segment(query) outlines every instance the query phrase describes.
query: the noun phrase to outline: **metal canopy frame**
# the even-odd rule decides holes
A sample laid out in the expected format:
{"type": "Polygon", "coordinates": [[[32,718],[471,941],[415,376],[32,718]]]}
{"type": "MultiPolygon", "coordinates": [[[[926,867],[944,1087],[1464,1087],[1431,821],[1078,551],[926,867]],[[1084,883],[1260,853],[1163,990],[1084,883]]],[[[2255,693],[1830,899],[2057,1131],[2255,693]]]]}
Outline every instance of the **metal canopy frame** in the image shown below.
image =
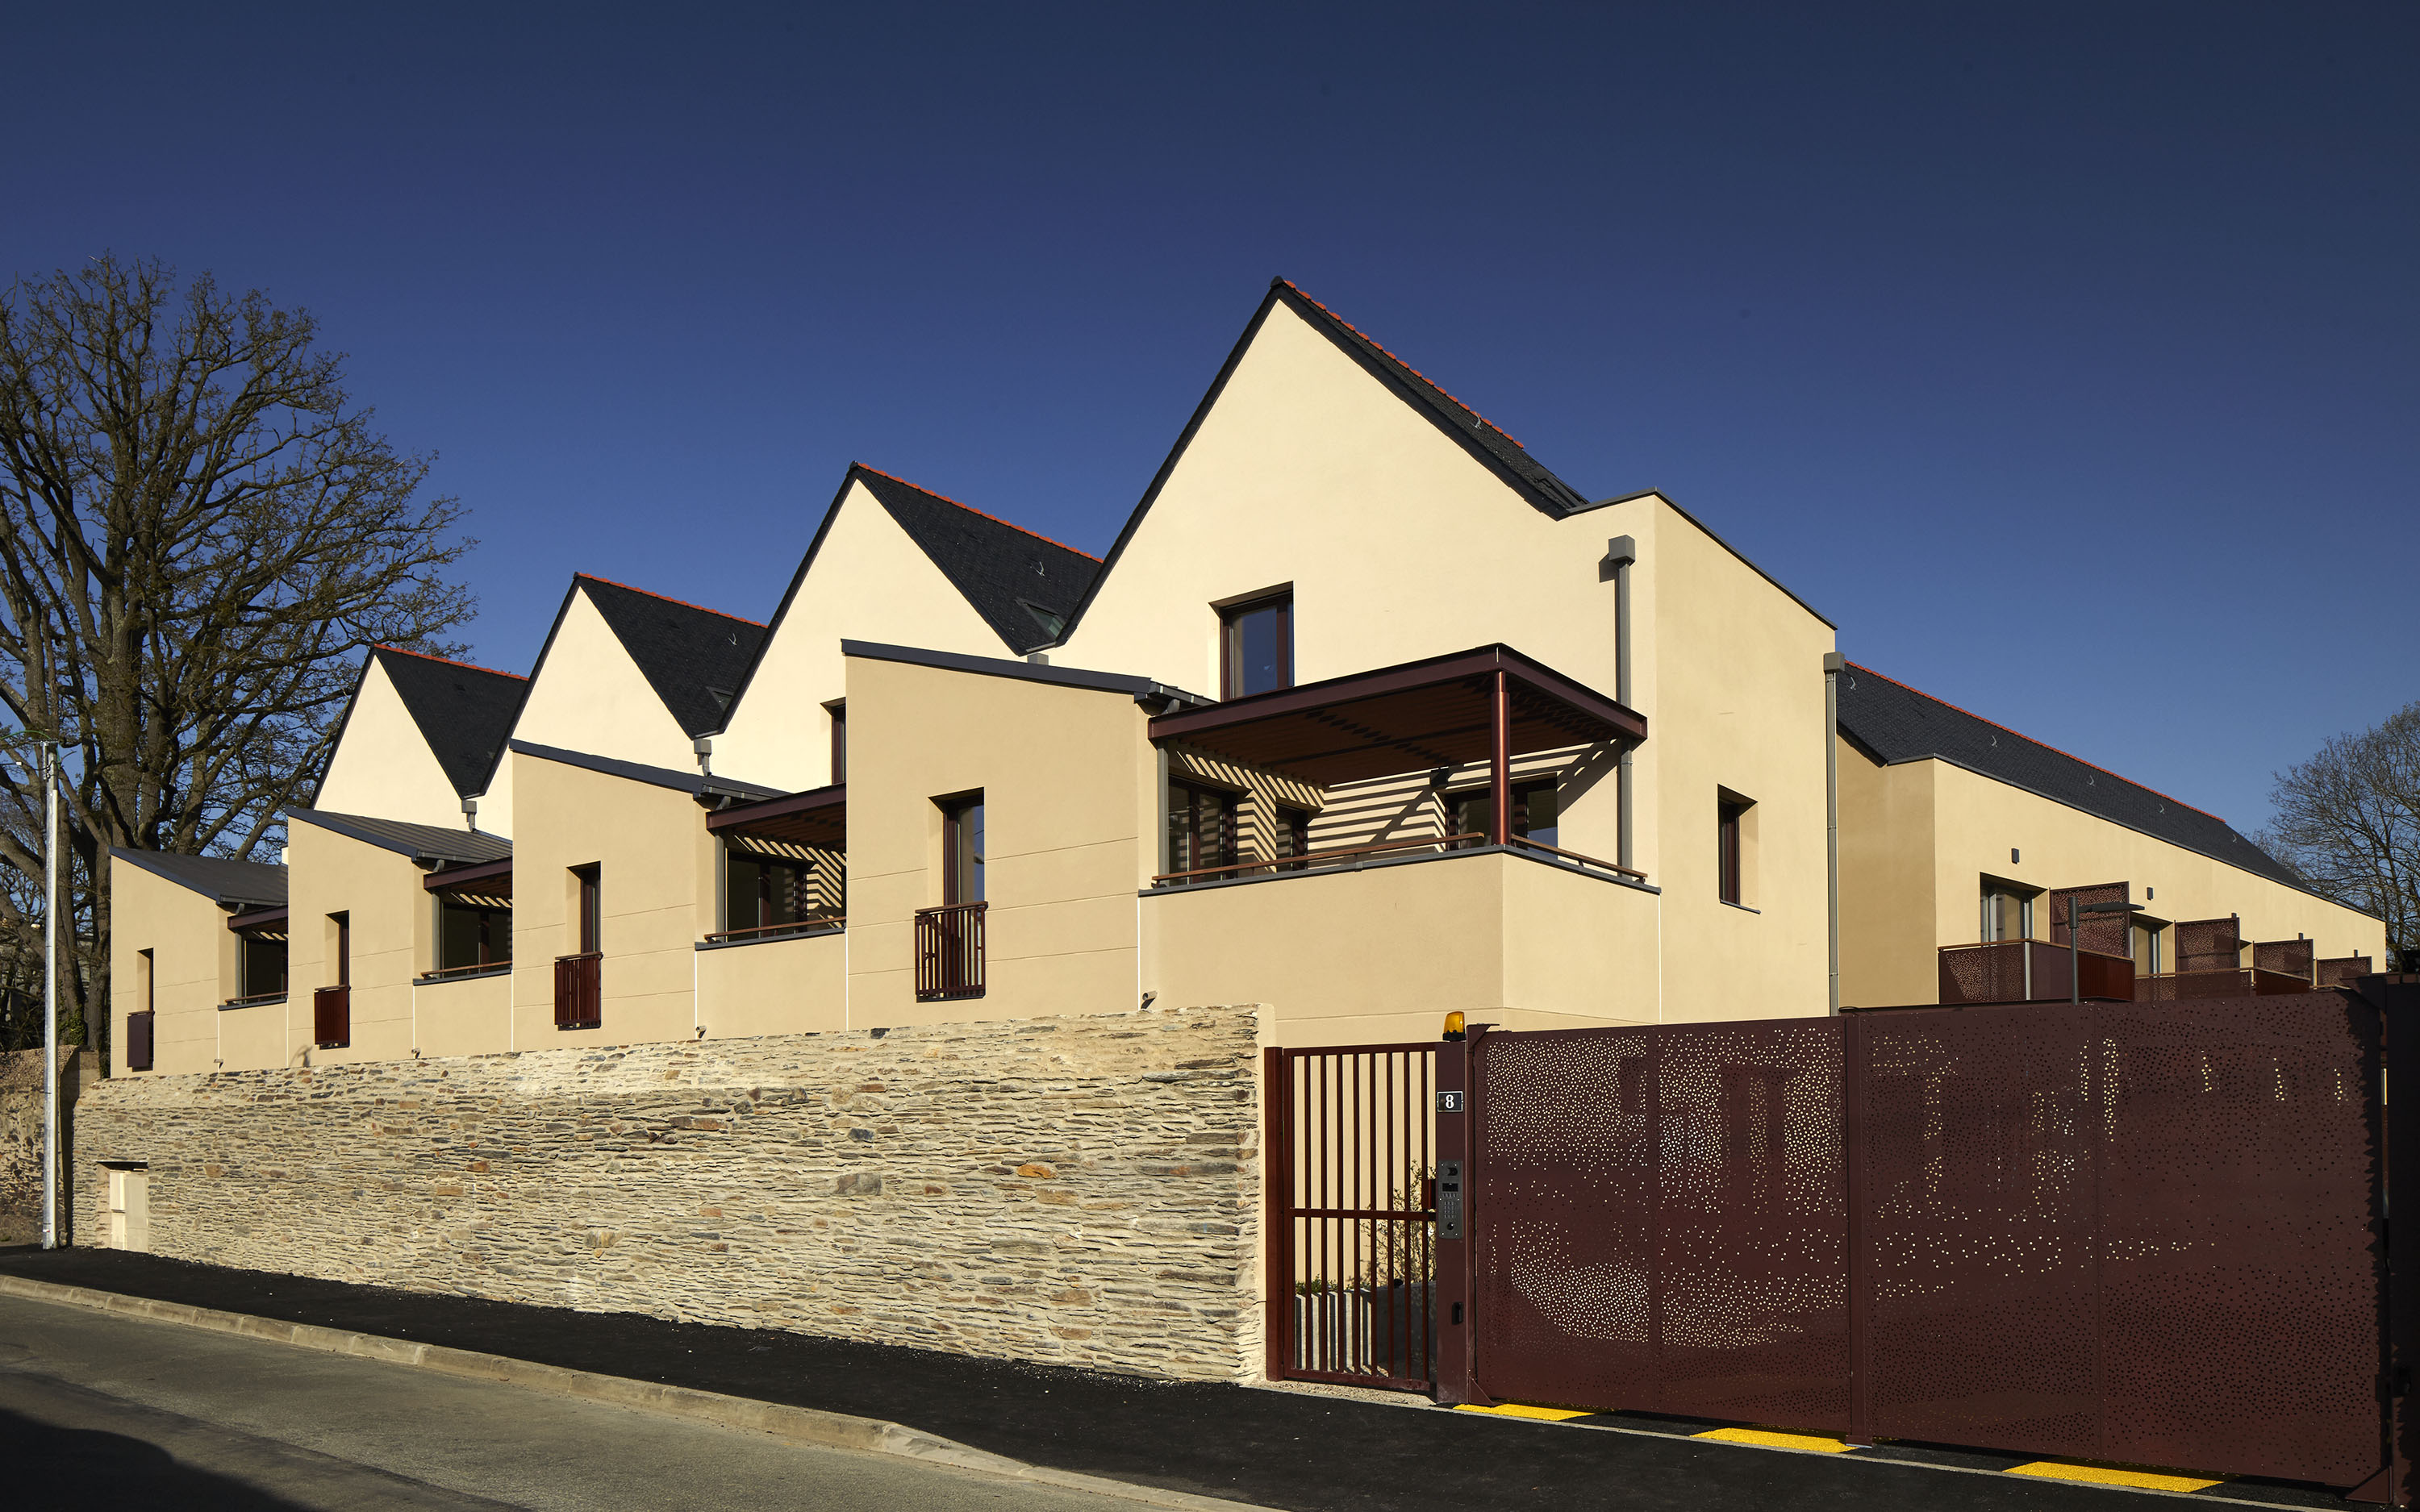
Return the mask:
{"type": "Polygon", "coordinates": [[[512,895],[512,859],[508,857],[501,860],[474,865],[442,869],[424,877],[424,889],[432,892],[461,891],[474,893],[481,897],[509,899],[512,895]]]}
{"type": "Polygon", "coordinates": [[[846,784],[835,785],[733,806],[706,815],[706,825],[710,834],[736,839],[754,838],[845,853],[846,833],[846,784]]]}
{"type": "Polygon", "coordinates": [[[1249,766],[1281,772],[1323,787],[1433,767],[1488,761],[1500,765],[1513,756],[1595,743],[1635,743],[1646,739],[1648,721],[1639,713],[1500,643],[1152,718],[1148,734],[1156,742],[1175,740],[1249,766]]]}

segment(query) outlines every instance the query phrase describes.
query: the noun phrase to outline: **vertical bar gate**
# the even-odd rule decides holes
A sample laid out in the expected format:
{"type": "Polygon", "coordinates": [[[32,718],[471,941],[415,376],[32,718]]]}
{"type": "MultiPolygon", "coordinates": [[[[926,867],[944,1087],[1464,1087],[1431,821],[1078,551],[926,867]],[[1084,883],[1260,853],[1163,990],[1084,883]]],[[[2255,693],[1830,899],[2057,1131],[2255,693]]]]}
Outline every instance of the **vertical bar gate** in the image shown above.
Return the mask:
{"type": "Polygon", "coordinates": [[[1268,1189],[1267,1374],[1271,1377],[1427,1391],[1435,1381],[1435,1043],[1265,1050],[1268,1189]]]}

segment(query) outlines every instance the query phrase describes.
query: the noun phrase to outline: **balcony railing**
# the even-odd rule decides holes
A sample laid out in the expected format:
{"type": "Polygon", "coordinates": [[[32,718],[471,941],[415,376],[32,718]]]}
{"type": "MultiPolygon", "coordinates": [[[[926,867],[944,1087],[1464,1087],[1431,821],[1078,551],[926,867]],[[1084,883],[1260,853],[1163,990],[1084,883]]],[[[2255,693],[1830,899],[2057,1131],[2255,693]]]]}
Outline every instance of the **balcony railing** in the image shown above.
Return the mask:
{"type": "Polygon", "coordinates": [[[250,995],[230,998],[219,1005],[222,1010],[237,1009],[285,1002],[290,994],[283,988],[272,992],[250,995]]]}
{"type": "Polygon", "coordinates": [[[2135,980],[2133,998],[2143,1002],[2164,1002],[2308,993],[2316,990],[2307,977],[2247,967],[2190,971],[2139,977],[2135,980]]]}
{"type": "MultiPolygon", "coordinates": [[[[1359,866],[1365,856],[1396,856],[1418,850],[1458,851],[1490,844],[1489,835],[1474,832],[1435,837],[1406,839],[1361,846],[1239,861],[1224,865],[1155,875],[1152,882],[1158,887],[1178,887],[1205,880],[1308,872],[1359,866]]],[[[1604,872],[1624,881],[1644,881],[1646,872],[1516,836],[1508,847],[1546,856],[1584,871],[1604,872]]]]}
{"type": "Polygon", "coordinates": [[[838,913],[813,915],[791,921],[712,932],[704,937],[710,944],[734,944],[799,935],[830,933],[845,928],[845,915],[838,913]]]}
{"type": "Polygon", "coordinates": [[[414,985],[435,984],[466,978],[508,972],[512,965],[508,959],[446,967],[434,968],[415,978],[414,985]]]}
{"type": "Polygon", "coordinates": [[[556,957],[554,976],[554,1019],[557,1029],[579,1029],[597,1027],[601,1025],[601,952],[589,952],[556,957]]]}
{"type": "Polygon", "coordinates": [[[154,1012],[148,1010],[129,1013],[127,1018],[125,1056],[127,1068],[131,1071],[149,1071],[154,1065],[154,1012]]]}
{"type": "MultiPolygon", "coordinates": [[[[2070,947],[2039,940],[2022,939],[1942,947],[1938,952],[1938,1000],[1945,1005],[2070,1000],[2070,947]]],[[[2073,957],[2082,999],[2127,1000],[2134,997],[2134,965],[2130,958],[2091,950],[2080,950],[2073,957]]]]}
{"type": "Polygon", "coordinates": [[[313,993],[314,1041],[318,1049],[343,1048],[349,1046],[349,987],[346,985],[320,987],[313,993]]]}
{"type": "Polygon", "coordinates": [[[920,1001],[978,997],[985,992],[985,902],[917,910],[915,915],[916,995],[920,1001]]]}

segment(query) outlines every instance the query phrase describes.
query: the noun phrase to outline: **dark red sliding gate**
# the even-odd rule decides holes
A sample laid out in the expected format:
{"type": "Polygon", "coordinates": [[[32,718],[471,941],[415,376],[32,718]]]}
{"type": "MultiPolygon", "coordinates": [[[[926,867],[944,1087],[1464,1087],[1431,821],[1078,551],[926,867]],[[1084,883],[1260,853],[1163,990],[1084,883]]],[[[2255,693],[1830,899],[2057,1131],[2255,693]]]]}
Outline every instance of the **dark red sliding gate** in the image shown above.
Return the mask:
{"type": "Polygon", "coordinates": [[[1846,1433],[2359,1486],[2385,1465],[2383,1144],[2380,1013],[2353,995],[2325,993],[2184,1003],[1947,1009],[1648,1028],[1487,1034],[1447,1050],[1440,1085],[1468,1084],[1469,1116],[1440,1115],[1438,1157],[1468,1162],[1468,1243],[1444,1242],[1438,1296],[1472,1304],[1468,1335],[1441,1315],[1444,1395],[1634,1410],[1846,1433]]]}
{"type": "Polygon", "coordinates": [[[1269,1321],[1267,1372],[1272,1377],[1424,1389],[1434,1382],[1434,1074],[1437,1045],[1426,1043],[1265,1052],[1269,1321]]]}

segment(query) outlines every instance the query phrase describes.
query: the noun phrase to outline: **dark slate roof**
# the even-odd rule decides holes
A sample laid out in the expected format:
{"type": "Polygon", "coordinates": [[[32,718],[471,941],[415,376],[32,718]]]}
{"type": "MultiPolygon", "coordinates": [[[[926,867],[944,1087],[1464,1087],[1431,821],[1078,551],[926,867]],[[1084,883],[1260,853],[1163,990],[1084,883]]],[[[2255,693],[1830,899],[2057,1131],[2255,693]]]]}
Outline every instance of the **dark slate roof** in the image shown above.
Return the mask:
{"type": "Polygon", "coordinates": [[[479,831],[311,810],[290,810],[287,820],[313,825],[366,843],[411,856],[416,860],[459,864],[478,863],[505,858],[513,853],[510,840],[479,831]]]}
{"type": "Polygon", "coordinates": [[[112,847],[112,860],[131,864],[211,899],[223,906],[264,907],[286,904],[287,898],[287,869],[282,865],[222,857],[112,847]]]}
{"type": "Polygon", "coordinates": [[[866,487],[1010,647],[1019,654],[1056,642],[1100,569],[1100,560],[861,464],[854,464],[850,474],[866,487]]]}
{"type": "Polygon", "coordinates": [[[1140,702],[1210,707],[1215,701],[1142,677],[1016,660],[985,657],[844,639],[840,644],[844,656],[896,662],[1093,690],[1126,693],[1140,702]]]}
{"type": "Polygon", "coordinates": [[[1272,281],[1273,294],[1344,347],[1451,434],[1492,459],[1513,486],[1548,513],[1559,515],[1585,509],[1590,501],[1528,455],[1520,443],[1289,281],[1280,276],[1272,281]]]}
{"type": "Polygon", "coordinates": [[[526,677],[381,645],[373,652],[458,794],[466,796],[484,792],[529,685],[526,677]]]}
{"type": "Polygon", "coordinates": [[[790,795],[779,790],[727,778],[676,770],[517,740],[508,745],[511,751],[622,779],[681,791],[694,795],[712,795],[743,799],[760,799],[790,795]]]}
{"type": "Polygon", "coordinates": [[[760,624],[583,574],[576,576],[576,586],[585,592],[685,733],[693,737],[721,729],[767,629],[760,624]]]}
{"type": "Polygon", "coordinates": [[[2244,870],[2298,887],[2304,885],[2293,872],[2223,820],[1864,668],[1848,663],[1838,686],[1838,721],[1842,732],[1887,765],[1930,758],[1940,759],[2244,870]]]}

